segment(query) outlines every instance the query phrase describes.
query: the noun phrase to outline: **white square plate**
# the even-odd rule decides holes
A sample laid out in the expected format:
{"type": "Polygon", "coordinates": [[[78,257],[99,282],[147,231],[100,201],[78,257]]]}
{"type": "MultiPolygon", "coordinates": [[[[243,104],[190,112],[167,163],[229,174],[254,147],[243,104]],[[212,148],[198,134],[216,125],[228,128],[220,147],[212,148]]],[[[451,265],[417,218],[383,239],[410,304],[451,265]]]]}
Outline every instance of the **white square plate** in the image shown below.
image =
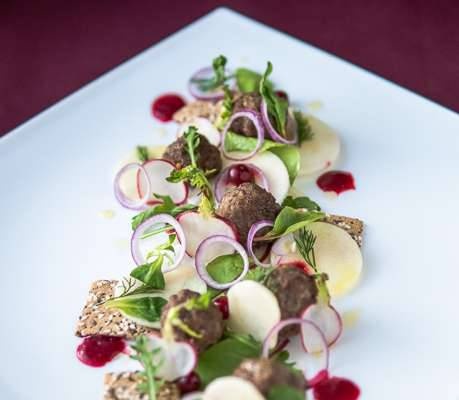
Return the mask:
{"type": "Polygon", "coordinates": [[[325,106],[315,114],[339,131],[344,143],[344,154],[338,167],[354,172],[358,189],[331,200],[310,183],[303,188],[328,211],[364,219],[367,228],[364,240],[365,271],[361,284],[351,295],[336,304],[341,311],[358,315],[358,321],[350,326],[332,353],[332,373],[353,379],[361,386],[363,399],[459,399],[459,327],[457,290],[459,279],[458,243],[459,211],[459,115],[421,97],[317,49],[228,10],[220,8],[78,91],[0,140],[0,205],[1,331],[0,398],[5,400],[102,399],[103,369],[91,369],[76,361],[74,327],[92,280],[121,277],[132,265],[128,248],[130,212],[120,209],[112,193],[113,171],[121,157],[135,145],[167,143],[173,139],[174,127],[168,124],[164,133],[150,114],[151,100],[160,93],[174,91],[186,93],[186,83],[191,73],[219,54],[225,54],[233,65],[245,65],[261,71],[269,59],[275,65],[274,78],[301,106],[319,99],[325,106]],[[108,221],[97,215],[102,209],[116,209],[116,217],[108,221]]]}

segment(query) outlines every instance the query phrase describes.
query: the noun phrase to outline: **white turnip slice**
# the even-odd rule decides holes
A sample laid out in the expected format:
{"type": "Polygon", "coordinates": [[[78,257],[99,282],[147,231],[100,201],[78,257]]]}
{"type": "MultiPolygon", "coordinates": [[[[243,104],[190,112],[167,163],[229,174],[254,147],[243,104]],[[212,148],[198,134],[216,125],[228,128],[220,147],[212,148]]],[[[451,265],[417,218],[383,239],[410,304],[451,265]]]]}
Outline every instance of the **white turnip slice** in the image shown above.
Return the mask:
{"type": "Polygon", "coordinates": [[[177,137],[181,136],[192,126],[197,127],[198,133],[206,137],[210,144],[218,147],[221,142],[221,134],[217,129],[208,119],[200,117],[195,117],[192,121],[182,124],[179,128],[177,133],[177,137]]]}
{"type": "MultiPolygon", "coordinates": [[[[304,312],[302,313],[301,318],[309,320],[315,323],[320,329],[324,335],[328,346],[333,345],[338,339],[342,331],[342,320],[339,314],[335,308],[328,304],[313,304],[306,308],[304,312]]],[[[317,343],[311,343],[308,349],[309,352],[316,352],[321,350],[321,347],[317,347],[317,343]]]]}
{"type": "Polygon", "coordinates": [[[208,385],[203,395],[202,400],[264,400],[265,398],[251,382],[241,378],[233,376],[227,376],[225,377],[217,378],[208,385]]]}

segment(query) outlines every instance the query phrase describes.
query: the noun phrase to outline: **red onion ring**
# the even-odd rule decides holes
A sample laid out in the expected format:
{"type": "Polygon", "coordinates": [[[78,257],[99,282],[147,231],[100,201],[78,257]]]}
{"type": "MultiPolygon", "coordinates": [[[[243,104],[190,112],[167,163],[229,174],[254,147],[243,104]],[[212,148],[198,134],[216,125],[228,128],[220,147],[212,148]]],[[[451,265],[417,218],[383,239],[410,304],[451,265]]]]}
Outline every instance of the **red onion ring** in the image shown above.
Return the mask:
{"type": "Polygon", "coordinates": [[[177,268],[185,256],[186,240],[184,230],[177,220],[168,214],[156,214],[145,221],[136,228],[131,238],[131,253],[134,260],[137,265],[145,264],[147,261],[140,251],[139,247],[139,243],[144,232],[150,227],[159,223],[170,224],[174,230],[180,245],[179,251],[175,258],[174,264],[162,272],[169,272],[177,268]]]}
{"type": "Polygon", "coordinates": [[[269,191],[269,184],[267,179],[264,173],[261,169],[250,163],[242,163],[238,164],[233,164],[225,168],[217,177],[215,181],[214,187],[216,200],[220,202],[223,197],[225,190],[225,181],[228,177],[230,169],[235,166],[239,165],[243,165],[252,170],[256,173],[260,181],[258,185],[263,188],[267,191],[269,191]]]}
{"type": "Polygon", "coordinates": [[[224,235],[213,235],[203,240],[197,248],[195,256],[195,264],[197,272],[201,279],[205,281],[207,285],[213,288],[221,290],[229,288],[243,279],[249,270],[249,262],[247,254],[242,245],[234,239],[224,235]],[[217,242],[222,242],[231,245],[241,256],[243,260],[243,269],[240,275],[233,281],[226,283],[218,283],[208,274],[206,267],[206,262],[204,258],[206,248],[210,245],[217,242]]]}
{"type": "Polygon", "coordinates": [[[291,127],[290,130],[292,133],[292,138],[288,139],[284,137],[276,131],[270,120],[268,112],[267,104],[263,98],[261,105],[261,116],[264,124],[269,134],[274,141],[286,144],[296,144],[298,141],[298,131],[296,122],[289,109],[287,116],[287,127],[290,123],[291,127]]]}
{"type": "Polygon", "coordinates": [[[227,159],[239,161],[247,160],[248,159],[258,152],[262,145],[265,137],[265,131],[262,119],[259,113],[255,111],[248,109],[244,109],[240,111],[235,113],[234,113],[228,121],[222,133],[222,153],[227,159]],[[225,146],[225,142],[226,136],[232,123],[237,119],[244,117],[249,118],[255,126],[257,133],[257,143],[255,147],[252,151],[247,154],[245,154],[240,158],[235,157],[226,151],[225,146]]]}
{"type": "MultiPolygon", "coordinates": [[[[204,67],[199,70],[193,74],[189,81],[188,86],[189,91],[193,97],[200,100],[211,101],[218,101],[224,97],[224,91],[221,89],[214,91],[204,92],[200,90],[197,83],[193,82],[193,80],[198,79],[206,79],[212,77],[214,73],[213,67],[204,67]]],[[[231,72],[225,69],[226,76],[231,72]]]]}
{"type": "Polygon", "coordinates": [[[272,221],[266,220],[261,220],[254,223],[250,228],[248,233],[247,244],[247,249],[248,253],[252,258],[256,265],[266,268],[271,266],[271,263],[263,263],[257,258],[253,249],[253,242],[257,232],[263,228],[267,227],[271,227],[274,225],[272,221]]]}
{"type": "MultiPolygon", "coordinates": [[[[288,319],[282,320],[275,325],[270,331],[267,335],[263,342],[262,353],[262,357],[269,358],[270,350],[272,342],[273,336],[277,335],[281,329],[287,326],[292,325],[305,325],[313,329],[320,339],[321,339],[323,346],[322,346],[324,354],[324,367],[319,371],[328,370],[329,366],[329,349],[324,335],[320,329],[316,324],[309,320],[300,318],[290,318],[288,319]]],[[[304,342],[304,338],[302,333],[301,338],[303,348],[307,353],[307,349],[304,342]]]]}
{"type": "Polygon", "coordinates": [[[148,208],[147,203],[151,189],[151,183],[147,173],[145,169],[141,164],[135,163],[129,163],[122,168],[116,175],[114,181],[114,193],[116,198],[121,205],[126,208],[134,210],[140,210],[148,208]],[[120,181],[123,174],[130,170],[136,168],[140,172],[144,174],[146,183],[147,189],[144,196],[140,197],[139,200],[134,200],[127,197],[123,192],[120,186],[120,181]]]}

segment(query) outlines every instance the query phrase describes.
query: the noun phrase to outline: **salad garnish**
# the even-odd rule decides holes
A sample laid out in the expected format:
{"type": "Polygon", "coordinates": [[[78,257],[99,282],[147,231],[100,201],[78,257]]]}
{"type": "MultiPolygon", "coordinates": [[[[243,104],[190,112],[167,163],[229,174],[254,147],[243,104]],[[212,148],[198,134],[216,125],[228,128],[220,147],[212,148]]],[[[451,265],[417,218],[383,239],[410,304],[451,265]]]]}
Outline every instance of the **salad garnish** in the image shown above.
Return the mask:
{"type": "Polygon", "coordinates": [[[136,147],[136,151],[138,159],[143,163],[144,162],[149,160],[149,155],[148,148],[145,146],[140,146],[140,145],[136,147]]]}
{"type": "Polygon", "coordinates": [[[212,65],[214,75],[209,78],[194,78],[190,81],[197,85],[199,89],[203,92],[208,92],[213,91],[223,86],[228,80],[234,78],[231,76],[226,76],[226,71],[225,69],[227,61],[226,56],[221,55],[213,60],[212,65]]]}

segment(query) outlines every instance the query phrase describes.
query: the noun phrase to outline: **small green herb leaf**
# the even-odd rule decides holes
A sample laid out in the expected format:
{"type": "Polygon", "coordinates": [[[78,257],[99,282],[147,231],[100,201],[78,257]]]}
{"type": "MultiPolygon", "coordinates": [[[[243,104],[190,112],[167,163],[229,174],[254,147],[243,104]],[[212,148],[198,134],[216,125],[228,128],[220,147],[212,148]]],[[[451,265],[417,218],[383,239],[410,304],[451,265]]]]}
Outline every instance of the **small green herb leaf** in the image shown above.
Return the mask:
{"type": "Polygon", "coordinates": [[[196,370],[204,386],[208,385],[210,382],[219,377],[231,375],[243,360],[247,358],[255,358],[260,356],[261,352],[261,344],[251,337],[244,335],[231,335],[231,336],[219,342],[200,354],[196,370]]]}
{"type": "Polygon", "coordinates": [[[298,140],[299,144],[312,139],[314,135],[311,127],[308,120],[303,114],[302,112],[298,111],[294,111],[294,117],[297,123],[298,136],[298,140]]]}
{"type": "Polygon", "coordinates": [[[149,160],[149,156],[148,149],[146,146],[137,146],[136,149],[138,159],[143,163],[149,160]]]}
{"type": "Polygon", "coordinates": [[[227,80],[231,78],[231,76],[226,77],[225,72],[225,68],[227,61],[226,57],[221,55],[214,59],[212,65],[214,73],[214,76],[210,78],[200,79],[193,79],[192,82],[198,85],[199,89],[204,92],[212,91],[218,88],[224,84],[227,80]]]}
{"type": "MultiPolygon", "coordinates": [[[[235,72],[235,76],[237,85],[239,90],[244,93],[253,92],[257,91],[259,88],[262,75],[256,72],[246,68],[238,68],[235,72]]],[[[272,90],[273,85],[270,81],[265,81],[265,85],[269,85],[272,90]]]]}
{"type": "Polygon", "coordinates": [[[159,256],[151,263],[144,264],[137,267],[131,271],[130,276],[142,282],[146,285],[151,289],[159,290],[163,290],[165,287],[165,282],[163,274],[161,269],[162,267],[164,256],[159,256]]]}
{"type": "Polygon", "coordinates": [[[142,320],[151,323],[159,321],[160,319],[162,308],[168,303],[165,299],[160,297],[146,296],[139,297],[135,296],[126,296],[123,297],[112,299],[106,302],[105,305],[108,308],[115,308],[122,312],[125,316],[142,320]]]}
{"type": "Polygon", "coordinates": [[[245,277],[245,280],[251,280],[264,284],[264,283],[269,275],[274,269],[275,268],[269,267],[263,267],[257,266],[257,267],[250,269],[245,277]]]}
{"type": "Polygon", "coordinates": [[[210,262],[207,266],[207,270],[209,274],[213,279],[219,283],[227,283],[232,281],[238,277],[241,273],[243,268],[243,262],[242,257],[238,254],[231,254],[229,255],[224,255],[217,257],[210,262]]]}
{"type": "Polygon", "coordinates": [[[267,396],[267,400],[305,400],[305,392],[289,386],[285,385],[274,385],[270,390],[267,396]]]}
{"type": "Polygon", "coordinates": [[[142,223],[153,216],[161,213],[165,213],[170,215],[174,217],[183,212],[188,210],[192,210],[198,208],[192,204],[188,204],[177,206],[172,200],[170,196],[162,196],[155,193],[155,197],[162,200],[163,202],[152,208],[146,210],[140,213],[133,217],[131,223],[133,231],[142,223]]]}
{"type": "Polygon", "coordinates": [[[273,68],[271,62],[268,61],[267,68],[260,81],[259,91],[261,95],[265,101],[267,105],[268,111],[269,116],[273,119],[275,123],[276,129],[279,133],[285,136],[286,134],[286,124],[287,118],[288,102],[284,99],[276,95],[272,88],[272,85],[267,84],[268,78],[272,72],[273,68]]]}
{"type": "Polygon", "coordinates": [[[282,207],[284,207],[288,206],[297,209],[303,208],[303,209],[320,211],[321,209],[319,205],[308,197],[307,196],[303,196],[294,198],[292,196],[288,196],[282,203],[282,207]]]}
{"type": "Polygon", "coordinates": [[[283,236],[296,231],[304,227],[313,222],[323,219],[326,215],[322,212],[313,210],[307,211],[300,209],[296,209],[288,206],[283,208],[276,218],[272,230],[262,237],[255,239],[258,240],[269,240],[283,236]]]}

